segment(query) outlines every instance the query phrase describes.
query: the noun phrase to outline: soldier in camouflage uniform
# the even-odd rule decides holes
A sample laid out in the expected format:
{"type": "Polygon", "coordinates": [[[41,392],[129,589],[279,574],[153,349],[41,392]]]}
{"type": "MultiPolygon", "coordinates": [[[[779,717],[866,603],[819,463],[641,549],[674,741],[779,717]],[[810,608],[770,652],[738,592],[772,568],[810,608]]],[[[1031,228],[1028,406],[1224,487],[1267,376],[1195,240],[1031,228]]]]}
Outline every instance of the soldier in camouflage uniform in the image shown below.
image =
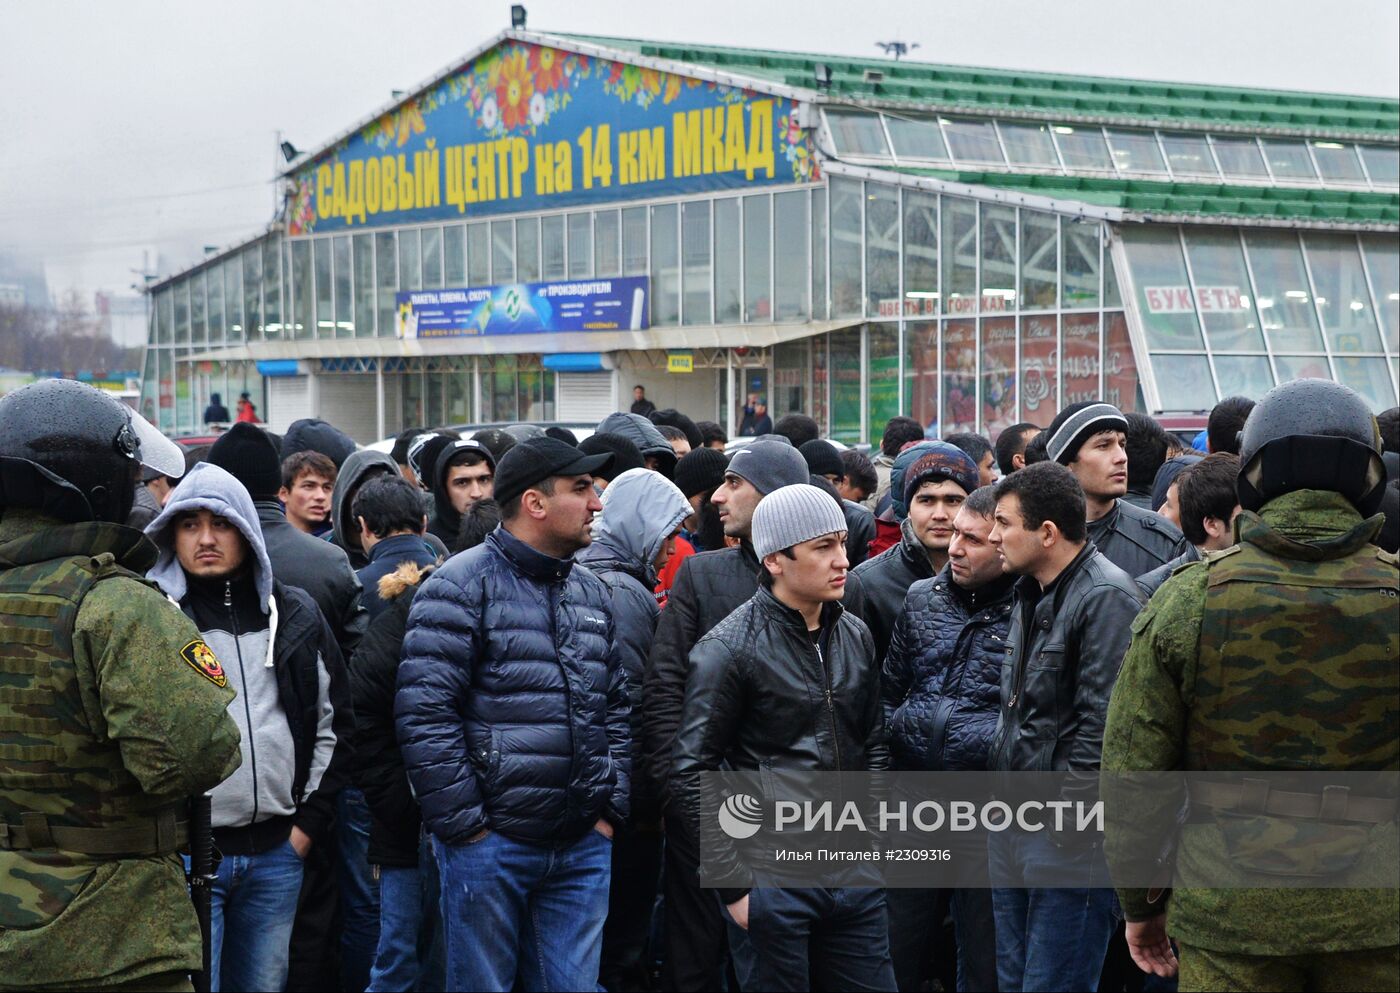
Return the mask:
{"type": "Polygon", "coordinates": [[[190,989],[188,974],[201,968],[200,936],[177,848],[184,843],[184,800],[215,785],[238,767],[238,730],[226,710],[235,693],[192,622],[140,576],[156,559],[156,549],[138,532],[120,525],[129,512],[138,463],[173,477],[183,472],[182,453],[140,417],[100,391],[75,382],[47,380],[0,399],[0,989],[190,989]]]}
{"type": "MultiPolygon", "coordinates": [[[[1371,544],[1382,522],[1374,513],[1384,481],[1375,422],[1358,396],[1338,384],[1307,379],[1275,388],[1255,407],[1242,433],[1237,545],[1177,570],[1133,625],[1133,638],[1109,706],[1102,767],[1107,772],[1173,770],[1309,772],[1317,804],[1311,817],[1281,809],[1286,797],[1248,798],[1238,787],[1190,786],[1191,816],[1182,830],[1175,879],[1206,879],[1223,888],[1119,889],[1133,957],[1143,969],[1168,977],[1178,968],[1167,932],[1180,946],[1180,989],[1397,989],[1400,985],[1400,892],[1396,889],[1248,888],[1292,855],[1306,857],[1307,849],[1287,845],[1324,829],[1353,840],[1331,871],[1347,873],[1335,882],[1394,877],[1397,853],[1394,796],[1367,797],[1368,816],[1360,816],[1361,798],[1350,796],[1351,809],[1327,813],[1316,772],[1400,770],[1400,621],[1397,558],[1371,544]]],[[[1138,806],[1130,823],[1111,817],[1106,847],[1113,863],[1128,862],[1157,836],[1150,824],[1174,813],[1138,806]]],[[[1301,882],[1305,866],[1294,862],[1285,869],[1301,882]]]]}

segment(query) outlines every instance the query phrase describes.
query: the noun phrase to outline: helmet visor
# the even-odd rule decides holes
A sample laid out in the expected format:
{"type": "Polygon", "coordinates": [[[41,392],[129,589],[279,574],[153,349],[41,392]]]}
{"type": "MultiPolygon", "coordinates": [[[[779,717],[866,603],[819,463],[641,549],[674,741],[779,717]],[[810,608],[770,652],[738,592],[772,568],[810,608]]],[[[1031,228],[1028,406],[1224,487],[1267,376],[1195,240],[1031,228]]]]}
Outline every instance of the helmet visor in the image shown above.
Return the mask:
{"type": "Polygon", "coordinates": [[[131,437],[127,439],[125,431],[117,440],[118,448],[146,467],[165,476],[176,478],[183,476],[185,471],[185,459],[183,450],[147,421],[139,412],[128,410],[131,437]]]}

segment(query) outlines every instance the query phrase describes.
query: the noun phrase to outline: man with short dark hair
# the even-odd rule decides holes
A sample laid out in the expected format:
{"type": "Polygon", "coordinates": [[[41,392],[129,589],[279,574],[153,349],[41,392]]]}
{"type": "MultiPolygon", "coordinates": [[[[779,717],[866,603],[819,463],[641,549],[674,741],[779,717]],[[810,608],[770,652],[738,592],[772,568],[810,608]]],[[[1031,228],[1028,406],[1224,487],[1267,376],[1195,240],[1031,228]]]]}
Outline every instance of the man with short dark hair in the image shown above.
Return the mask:
{"type": "Polygon", "coordinates": [[[998,479],[994,450],[988,439],[981,435],[969,432],[949,434],[944,440],[968,454],[977,466],[979,473],[979,486],[991,485],[998,479]]]}
{"type": "Polygon", "coordinates": [[[701,447],[715,448],[723,452],[729,440],[726,432],[717,422],[709,421],[699,421],[695,423],[701,434],[701,447]]]}
{"type": "Polygon", "coordinates": [[[445,543],[455,541],[461,526],[462,514],[475,503],[492,497],[496,461],[490,450],[480,442],[473,440],[455,440],[448,443],[438,455],[432,478],[432,489],[434,500],[434,511],[428,525],[429,530],[445,543]]]}
{"type": "Polygon", "coordinates": [[[916,419],[899,415],[889,419],[885,426],[878,454],[871,459],[877,475],[878,482],[874,491],[865,502],[872,512],[878,512],[880,503],[889,490],[891,469],[895,459],[908,444],[925,439],[925,428],[916,419]]]}
{"type": "Polygon", "coordinates": [[[609,588],[571,556],[591,542],[592,517],[601,507],[590,476],[612,456],[589,456],[558,440],[541,437],[520,442],[501,459],[494,484],[503,522],[482,544],[449,560],[422,584],[409,613],[395,707],[397,738],[427,828],[432,833],[442,879],[442,917],[446,927],[447,989],[597,989],[602,934],[607,908],[613,830],[627,822],[630,764],[627,685],[617,657],[609,588]]]}
{"type": "Polygon", "coordinates": [[[1128,488],[1127,418],[1115,406],[1087,400],[1062,409],[1045,432],[1048,459],[1068,468],[1080,484],[1088,522],[1088,536],[1101,553],[1130,576],[1142,575],[1188,551],[1189,544],[1178,529],[1160,516],[1123,500],[1128,488]]]}
{"type": "Polygon", "coordinates": [[[1240,465],[1238,456],[1225,452],[1213,454],[1183,470],[1170,485],[1183,533],[1192,546],[1188,552],[1135,579],[1145,597],[1150,598],[1174,571],[1187,563],[1197,561],[1209,552],[1222,551],[1234,545],[1233,521],[1240,510],[1236,486],[1240,465]]]}
{"type": "MultiPolygon", "coordinates": [[[[970,493],[954,517],[948,564],[935,577],[912,584],[898,617],[883,668],[882,691],[890,736],[891,767],[900,771],[984,771],[1000,707],[1000,668],[1008,630],[1015,577],[1004,572],[998,548],[989,541],[996,503],[993,487],[982,487],[970,493]]],[[[969,868],[965,887],[948,890],[891,889],[886,893],[890,916],[890,945],[899,990],[920,989],[928,950],[941,932],[943,898],[947,898],[955,927],[958,990],[996,990],[996,951],[990,892],[985,887],[986,845],[982,842],[961,846],[954,857],[969,868]]]]}
{"type": "Polygon", "coordinates": [[[1029,441],[1039,433],[1041,428],[1033,423],[1022,422],[1003,429],[997,438],[995,447],[996,461],[1001,474],[1005,476],[1024,467],[1026,463],[1025,452],[1029,441]]]}
{"type": "Polygon", "coordinates": [[[1128,425],[1125,434],[1125,448],[1127,455],[1128,489],[1123,499],[1141,509],[1152,510],[1152,492],[1157,473],[1165,462],[1170,445],[1170,437],[1156,420],[1139,412],[1129,412],[1124,415],[1128,425]]]}
{"type": "Polygon", "coordinates": [[[878,476],[869,457],[862,452],[853,448],[848,448],[839,453],[844,471],[842,480],[836,486],[843,499],[864,505],[865,501],[875,492],[879,484],[878,476]]]}
{"type": "Polygon", "coordinates": [[[1023,467],[1048,460],[1047,446],[1049,439],[1047,431],[1041,430],[1028,441],[1025,448],[1023,467]]]}
{"type": "MultiPolygon", "coordinates": [[[[674,792],[694,836],[701,834],[701,775],[724,768],[753,772],[864,772],[888,767],[879,692],[879,675],[868,630],[840,607],[846,571],[842,512],[828,495],[810,484],[779,487],[756,506],[752,523],[754,552],[763,564],[763,582],[754,595],[696,644],[689,657],[690,671],[674,757],[674,792]]],[[[745,988],[781,990],[820,989],[889,990],[893,985],[883,891],[874,887],[848,889],[767,887],[752,902],[746,888],[717,890],[732,924],[746,933],[754,961],[753,975],[741,978],[745,988]]]]}
{"type": "Polygon", "coordinates": [[[691,446],[686,434],[681,428],[669,424],[657,423],[657,429],[671,446],[678,461],[691,451],[691,446]]]}
{"type": "Polygon", "coordinates": [[[1255,404],[1254,400],[1241,396],[1233,396],[1224,399],[1217,403],[1209,415],[1207,427],[1207,444],[1210,453],[1221,452],[1239,455],[1239,434],[1255,404]]]}
{"type": "Polygon", "coordinates": [[[400,476],[382,475],[368,479],[353,498],[351,513],[358,526],[360,544],[368,556],[368,563],[357,572],[363,588],[362,601],[372,620],[388,605],[379,592],[379,581],[408,561],[422,569],[432,565],[438,558],[422,540],[426,523],[419,490],[400,476]]]}
{"type": "Polygon", "coordinates": [[[284,506],[286,519],[299,530],[318,537],[331,529],[330,515],[332,494],[338,473],[334,461],[319,452],[304,450],[288,456],[282,461],[282,484],[277,496],[284,506]]]}
{"type": "Polygon", "coordinates": [[[820,429],[816,421],[808,415],[796,412],[791,412],[782,416],[773,426],[772,433],[787,437],[794,447],[801,449],[804,444],[820,438],[820,429]]]}
{"type": "Polygon", "coordinates": [[[634,386],[634,400],[630,408],[630,412],[648,418],[657,410],[656,405],[646,398],[644,386],[639,384],[634,386]]]}
{"type": "MultiPolygon", "coordinates": [[[[1087,540],[1085,497],[1074,475],[1061,465],[1046,463],[1026,467],[997,483],[995,522],[988,540],[1000,550],[1006,571],[1019,576],[1000,674],[1001,713],[990,751],[989,768],[1001,771],[1092,771],[1098,769],[1108,700],[1141,602],[1134,581],[1087,540]]],[[[1094,990],[1116,922],[1112,890],[1104,888],[1047,888],[1037,885],[1036,868],[1055,864],[1108,880],[1100,842],[1061,849],[1044,833],[1010,829],[990,835],[989,858],[997,936],[999,987],[1006,990],[1094,990]]]]}

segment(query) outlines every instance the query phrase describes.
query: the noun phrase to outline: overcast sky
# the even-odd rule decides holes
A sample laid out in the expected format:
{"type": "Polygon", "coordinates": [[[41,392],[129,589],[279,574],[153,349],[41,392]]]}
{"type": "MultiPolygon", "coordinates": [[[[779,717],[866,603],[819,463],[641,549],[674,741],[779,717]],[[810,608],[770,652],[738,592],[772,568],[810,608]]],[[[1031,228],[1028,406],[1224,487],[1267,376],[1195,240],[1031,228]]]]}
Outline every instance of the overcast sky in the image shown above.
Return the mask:
{"type": "MultiPolygon", "coordinates": [[[[52,291],[128,288],[148,251],[167,272],[197,260],[204,245],[224,245],[258,232],[272,216],[276,131],[304,150],[315,146],[387,101],[392,90],[411,88],[510,24],[508,2],[470,0],[241,0],[231,3],[160,0],[0,0],[0,245],[43,259],[52,291]]],[[[529,0],[529,28],[875,57],[875,41],[897,38],[921,44],[913,58],[933,62],[1387,96],[1400,96],[1400,4],[1389,0],[796,0],[709,0],[675,3],[635,0],[529,0]]]]}

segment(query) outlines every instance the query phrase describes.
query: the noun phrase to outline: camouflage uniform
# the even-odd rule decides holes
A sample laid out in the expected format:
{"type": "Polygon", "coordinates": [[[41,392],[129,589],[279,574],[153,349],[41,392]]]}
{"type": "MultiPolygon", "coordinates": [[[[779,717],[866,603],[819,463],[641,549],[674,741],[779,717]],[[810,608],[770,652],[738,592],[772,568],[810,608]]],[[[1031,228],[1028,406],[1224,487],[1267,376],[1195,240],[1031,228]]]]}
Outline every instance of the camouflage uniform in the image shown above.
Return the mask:
{"type": "Polygon", "coordinates": [[[0,989],[106,988],[125,984],[166,987],[200,967],[200,937],[176,845],[176,818],[183,820],[183,799],[211,788],[234,770],[240,761],[238,730],[226,710],[234,695],[216,659],[204,652],[198,629],[139,575],[155,560],[155,548],[136,531],[106,523],[64,524],[31,510],[9,506],[0,518],[0,914],[0,989]]]}
{"type": "MultiPolygon", "coordinates": [[[[1364,521],[1344,496],[1317,490],[1301,490],[1273,498],[1258,514],[1243,512],[1236,523],[1239,545],[1177,570],[1140,616],[1109,706],[1102,765],[1105,771],[1170,770],[1374,771],[1400,769],[1400,621],[1397,558],[1369,544],[1382,523],[1379,516],[1364,521]]],[[[1356,989],[1397,988],[1397,947],[1400,943],[1400,892],[1395,889],[1190,889],[1170,892],[1167,930],[1180,945],[1181,989],[1320,987],[1328,982],[1356,989]]],[[[1207,818],[1184,827],[1176,874],[1237,884],[1249,879],[1238,833],[1249,819],[1278,826],[1280,818],[1207,818]]],[[[1357,847],[1355,869],[1396,873],[1395,825],[1377,825],[1357,847]]],[[[1148,920],[1164,909],[1145,889],[1118,891],[1128,920],[1148,920]]],[[[1126,859],[1146,838],[1126,828],[1108,832],[1108,854],[1126,859]]],[[[1139,824],[1175,811],[1141,811],[1139,824]]]]}

